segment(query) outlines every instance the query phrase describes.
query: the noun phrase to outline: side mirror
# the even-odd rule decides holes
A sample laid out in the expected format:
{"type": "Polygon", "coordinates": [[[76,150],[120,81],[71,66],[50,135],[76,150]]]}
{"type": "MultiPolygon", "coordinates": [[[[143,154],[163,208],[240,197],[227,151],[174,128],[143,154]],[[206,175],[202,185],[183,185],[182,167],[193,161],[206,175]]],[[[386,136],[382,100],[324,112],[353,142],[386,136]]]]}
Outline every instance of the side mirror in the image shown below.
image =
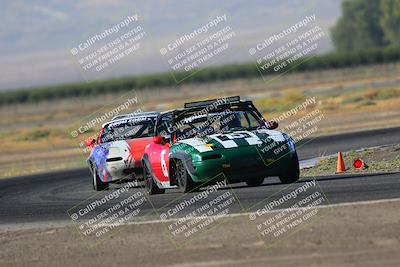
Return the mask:
{"type": "Polygon", "coordinates": [[[269,122],[265,122],[266,128],[272,130],[278,128],[279,125],[278,122],[274,121],[267,121],[269,122]]]}
{"type": "Polygon", "coordinates": [[[92,148],[93,148],[93,147],[95,143],[95,139],[91,137],[89,137],[85,142],[86,146],[92,148]]]}
{"type": "Polygon", "coordinates": [[[158,144],[165,144],[166,142],[165,138],[161,136],[154,136],[153,139],[153,143],[158,144]]]}

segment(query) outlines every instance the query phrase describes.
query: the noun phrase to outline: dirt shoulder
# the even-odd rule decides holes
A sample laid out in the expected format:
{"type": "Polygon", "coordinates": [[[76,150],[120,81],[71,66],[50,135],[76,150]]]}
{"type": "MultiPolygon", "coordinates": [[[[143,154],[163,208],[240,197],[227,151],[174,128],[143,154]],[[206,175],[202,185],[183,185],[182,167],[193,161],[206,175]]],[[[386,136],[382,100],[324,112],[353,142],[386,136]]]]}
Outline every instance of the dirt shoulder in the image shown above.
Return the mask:
{"type": "MultiPolygon", "coordinates": [[[[347,151],[343,153],[343,159],[347,174],[355,173],[353,174],[371,173],[400,171],[400,145],[396,144],[394,145],[388,145],[383,147],[367,148],[364,149],[347,151]],[[361,159],[367,167],[357,170],[352,166],[355,159],[361,159]]],[[[323,158],[317,161],[315,167],[304,169],[300,172],[302,177],[310,177],[327,175],[331,175],[335,173],[337,165],[337,156],[335,155],[329,157],[323,158]]]]}
{"type": "Polygon", "coordinates": [[[312,265],[325,266],[400,266],[400,223],[400,201],[383,203],[363,204],[325,208],[320,216],[289,237],[267,247],[260,237],[254,224],[250,222],[247,216],[225,218],[220,225],[201,235],[186,245],[178,249],[165,234],[165,224],[160,223],[125,226],[120,232],[93,247],[82,240],[77,230],[72,227],[52,229],[24,230],[0,232],[0,266],[167,266],[308,266],[312,265]]]}

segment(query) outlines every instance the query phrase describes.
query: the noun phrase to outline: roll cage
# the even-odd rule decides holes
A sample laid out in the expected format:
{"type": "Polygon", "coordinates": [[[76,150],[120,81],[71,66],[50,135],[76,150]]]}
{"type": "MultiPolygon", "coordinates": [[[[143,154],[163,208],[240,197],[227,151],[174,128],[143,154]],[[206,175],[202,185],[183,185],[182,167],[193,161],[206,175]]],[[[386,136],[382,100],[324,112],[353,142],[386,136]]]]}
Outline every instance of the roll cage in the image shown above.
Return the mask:
{"type": "Polygon", "coordinates": [[[171,136],[174,140],[174,134],[179,127],[179,123],[184,119],[189,117],[193,117],[201,115],[206,115],[209,113],[220,113],[228,110],[232,112],[237,111],[247,111],[253,114],[256,119],[261,121],[265,121],[262,115],[254,105],[252,101],[247,100],[247,101],[240,100],[239,96],[225,98],[185,103],[183,108],[177,109],[161,113],[157,120],[155,130],[155,136],[163,136],[167,142],[171,142],[171,136]]]}

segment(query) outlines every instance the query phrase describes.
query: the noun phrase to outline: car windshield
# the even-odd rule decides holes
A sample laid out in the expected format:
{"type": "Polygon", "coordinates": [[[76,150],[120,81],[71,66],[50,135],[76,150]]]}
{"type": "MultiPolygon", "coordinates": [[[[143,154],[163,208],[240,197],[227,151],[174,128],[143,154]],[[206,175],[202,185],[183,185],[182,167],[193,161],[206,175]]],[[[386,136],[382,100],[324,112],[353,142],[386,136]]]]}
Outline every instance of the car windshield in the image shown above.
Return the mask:
{"type": "Polygon", "coordinates": [[[106,126],[103,130],[101,137],[101,143],[104,143],[114,141],[132,139],[137,138],[150,137],[154,135],[154,130],[155,118],[131,118],[129,119],[120,120],[111,123],[106,126]]]}
{"type": "Polygon", "coordinates": [[[234,131],[245,130],[253,130],[258,128],[263,125],[263,121],[256,116],[254,112],[246,110],[242,111],[228,111],[217,113],[211,113],[206,115],[194,116],[189,116],[180,120],[178,124],[177,137],[181,139],[191,138],[200,135],[204,136],[216,133],[226,133],[234,131]]]}

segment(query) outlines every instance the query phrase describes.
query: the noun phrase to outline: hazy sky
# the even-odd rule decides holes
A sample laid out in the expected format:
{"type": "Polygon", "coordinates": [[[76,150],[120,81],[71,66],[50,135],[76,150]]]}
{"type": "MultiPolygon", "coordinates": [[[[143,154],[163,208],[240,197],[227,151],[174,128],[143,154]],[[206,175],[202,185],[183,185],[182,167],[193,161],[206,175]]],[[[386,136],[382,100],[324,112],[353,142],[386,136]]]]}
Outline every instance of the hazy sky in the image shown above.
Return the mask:
{"type": "MultiPolygon", "coordinates": [[[[248,52],[249,48],[269,35],[279,31],[302,19],[307,15],[316,14],[316,21],[327,33],[340,14],[340,0],[266,0],[240,1],[232,0],[221,2],[208,0],[196,1],[173,0],[167,1],[91,0],[68,1],[56,0],[43,0],[11,1],[1,0],[0,16],[2,23],[0,30],[0,63],[1,68],[0,89],[8,89],[80,81],[111,77],[164,71],[168,70],[165,60],[160,53],[160,49],[184,34],[192,31],[219,15],[227,14],[227,24],[235,33],[235,38],[231,41],[229,51],[213,59],[206,65],[218,65],[234,62],[247,62],[251,60],[248,52]],[[133,54],[122,59],[107,71],[88,75],[79,64],[79,57],[71,55],[71,49],[93,36],[100,33],[134,14],[138,14],[138,20],[135,25],[140,25],[145,33],[138,50],[133,54]]],[[[333,49],[328,38],[321,45],[319,53],[333,49]]]]}

